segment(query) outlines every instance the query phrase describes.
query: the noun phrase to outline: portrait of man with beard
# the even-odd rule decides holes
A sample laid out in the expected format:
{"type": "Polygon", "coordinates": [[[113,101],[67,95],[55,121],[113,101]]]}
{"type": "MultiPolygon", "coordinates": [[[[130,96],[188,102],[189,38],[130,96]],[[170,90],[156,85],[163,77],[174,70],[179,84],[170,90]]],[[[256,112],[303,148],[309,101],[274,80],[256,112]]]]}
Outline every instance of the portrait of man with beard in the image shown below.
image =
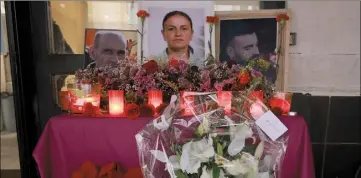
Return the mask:
{"type": "Polygon", "coordinates": [[[259,59],[260,58],[270,63],[269,70],[263,73],[270,80],[274,83],[276,76],[276,71],[275,69],[277,62],[275,59],[275,53],[277,42],[277,21],[273,18],[267,18],[263,19],[242,19],[220,20],[220,39],[219,60],[222,62],[226,62],[230,61],[234,63],[240,64],[242,66],[247,66],[250,61],[259,59]]]}

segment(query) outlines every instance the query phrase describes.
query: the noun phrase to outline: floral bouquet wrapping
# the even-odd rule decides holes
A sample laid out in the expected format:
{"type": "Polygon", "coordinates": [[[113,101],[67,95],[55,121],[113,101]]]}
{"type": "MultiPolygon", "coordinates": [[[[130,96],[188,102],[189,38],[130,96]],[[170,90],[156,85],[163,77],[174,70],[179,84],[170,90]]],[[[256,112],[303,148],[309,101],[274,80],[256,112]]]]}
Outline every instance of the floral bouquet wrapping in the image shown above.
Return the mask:
{"type": "Polygon", "coordinates": [[[155,119],[136,135],[136,139],[138,147],[140,165],[142,169],[145,178],[239,178],[278,178],[280,174],[282,161],[286,150],[287,136],[282,135],[277,138],[269,137],[257,124],[257,120],[270,112],[266,106],[258,99],[251,99],[244,94],[240,94],[232,97],[232,110],[230,114],[225,114],[224,107],[220,106],[217,98],[217,94],[212,92],[207,93],[188,92],[182,96],[185,99],[187,108],[180,108],[179,101],[179,97],[173,95],[171,99],[170,105],[166,108],[161,116],[155,119]],[[193,114],[193,117],[182,117],[183,109],[190,109],[193,114]],[[188,99],[190,95],[198,98],[196,103],[191,103],[188,99]]]}

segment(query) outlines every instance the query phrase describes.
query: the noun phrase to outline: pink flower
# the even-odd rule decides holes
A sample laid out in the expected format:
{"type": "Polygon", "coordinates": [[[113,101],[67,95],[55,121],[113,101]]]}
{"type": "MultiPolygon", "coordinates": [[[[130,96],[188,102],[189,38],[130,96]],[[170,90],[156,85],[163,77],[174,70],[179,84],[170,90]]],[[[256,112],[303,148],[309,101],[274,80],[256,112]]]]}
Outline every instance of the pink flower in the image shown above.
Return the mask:
{"type": "Polygon", "coordinates": [[[108,84],[112,84],[113,82],[111,78],[107,77],[105,80],[105,84],[108,85],[108,84]]]}
{"type": "Polygon", "coordinates": [[[207,81],[206,79],[206,82],[200,84],[200,91],[202,91],[209,92],[211,89],[211,82],[209,78],[207,81]]]}
{"type": "Polygon", "coordinates": [[[217,91],[222,91],[224,86],[224,83],[222,82],[220,83],[215,83],[215,85],[214,86],[217,91]]]}
{"type": "Polygon", "coordinates": [[[225,85],[226,84],[234,84],[235,80],[234,78],[231,78],[223,81],[225,85]]]}

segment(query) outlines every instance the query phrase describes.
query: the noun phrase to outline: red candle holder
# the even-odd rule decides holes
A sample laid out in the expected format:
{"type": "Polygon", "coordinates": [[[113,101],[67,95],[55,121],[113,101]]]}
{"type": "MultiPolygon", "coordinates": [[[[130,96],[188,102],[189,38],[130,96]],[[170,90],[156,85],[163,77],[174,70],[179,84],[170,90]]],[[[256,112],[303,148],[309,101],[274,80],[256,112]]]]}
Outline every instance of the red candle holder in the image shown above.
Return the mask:
{"type": "Polygon", "coordinates": [[[227,115],[231,114],[232,102],[232,91],[218,91],[217,94],[218,105],[222,107],[224,107],[225,112],[227,115]]]}
{"type": "Polygon", "coordinates": [[[120,116],[124,114],[124,91],[122,90],[110,90],[108,91],[109,101],[109,114],[112,116],[120,116]]]}
{"type": "Polygon", "coordinates": [[[188,92],[186,91],[180,91],[180,107],[182,111],[183,109],[183,116],[192,116],[193,114],[192,110],[195,105],[195,96],[193,95],[183,96],[188,92]]]}
{"type": "Polygon", "coordinates": [[[148,104],[154,106],[152,107],[156,108],[162,104],[163,100],[162,95],[162,91],[158,90],[149,90],[148,93],[148,104]]]}

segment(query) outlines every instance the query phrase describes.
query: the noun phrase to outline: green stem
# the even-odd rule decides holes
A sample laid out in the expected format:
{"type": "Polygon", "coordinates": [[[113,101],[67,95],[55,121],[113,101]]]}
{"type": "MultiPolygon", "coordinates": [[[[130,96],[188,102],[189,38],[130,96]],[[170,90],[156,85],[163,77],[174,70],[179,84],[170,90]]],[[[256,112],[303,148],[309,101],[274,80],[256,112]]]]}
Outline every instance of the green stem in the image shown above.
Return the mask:
{"type": "Polygon", "coordinates": [[[142,54],[140,54],[141,58],[141,64],[143,64],[143,43],[144,29],[144,23],[145,19],[142,19],[141,22],[142,22],[141,33],[141,49],[140,53],[142,54]]]}
{"type": "Polygon", "coordinates": [[[210,24],[209,32],[210,34],[210,38],[209,42],[210,42],[209,49],[210,53],[209,51],[210,55],[213,55],[212,52],[212,36],[213,26],[214,25],[210,24]]]}
{"type": "Polygon", "coordinates": [[[284,28],[284,23],[280,23],[280,27],[278,33],[279,38],[280,38],[277,49],[276,53],[277,57],[276,68],[276,72],[275,81],[277,81],[279,66],[280,54],[281,56],[282,50],[282,45],[281,45],[283,41],[283,36],[282,32],[284,28]]]}

